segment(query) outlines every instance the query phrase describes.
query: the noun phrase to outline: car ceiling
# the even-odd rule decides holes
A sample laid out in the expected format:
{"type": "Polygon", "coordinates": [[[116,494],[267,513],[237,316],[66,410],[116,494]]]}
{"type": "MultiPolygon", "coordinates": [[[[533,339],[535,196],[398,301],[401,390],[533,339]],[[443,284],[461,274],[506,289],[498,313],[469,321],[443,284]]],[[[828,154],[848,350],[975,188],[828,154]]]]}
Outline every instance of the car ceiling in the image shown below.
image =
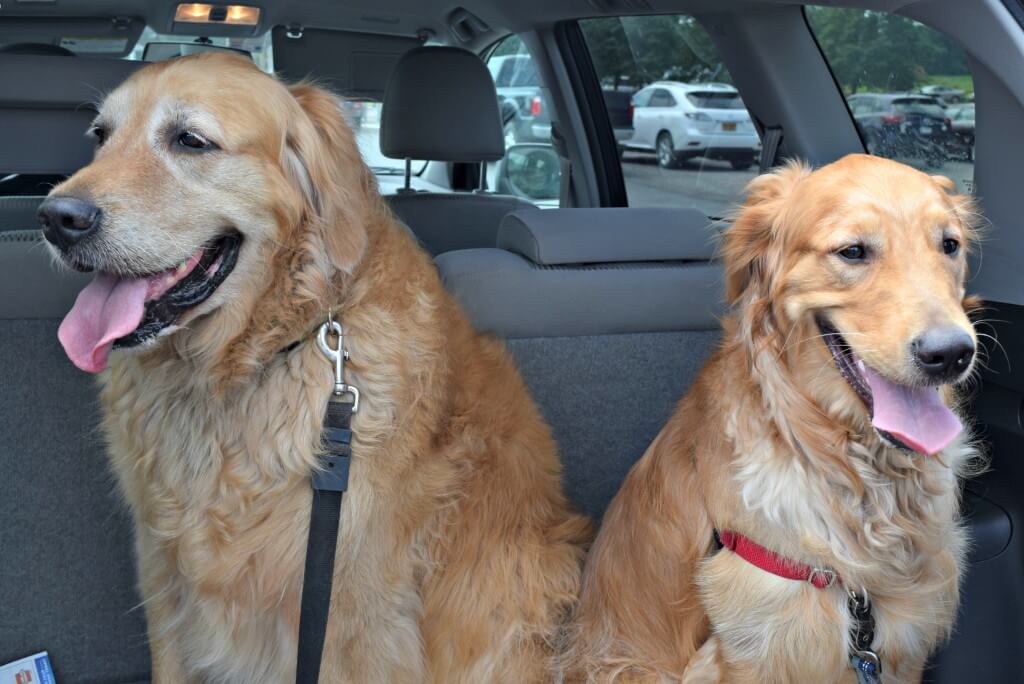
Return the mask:
{"type": "MultiPolygon", "coordinates": [[[[568,19],[606,15],[718,12],[759,5],[796,4],[790,0],[562,0],[555,2],[548,0],[463,0],[455,4],[449,0],[351,0],[344,2],[329,0],[242,0],[261,8],[263,15],[256,33],[261,34],[276,25],[327,28],[373,33],[414,36],[426,30],[436,41],[447,43],[458,42],[448,30],[453,12],[463,8],[482,20],[499,34],[518,32],[568,19]]],[[[135,1],[129,0],[8,0],[4,4],[4,17],[139,17],[159,33],[175,33],[172,19],[178,2],[174,0],[135,1]]],[[[858,2],[836,2],[832,0],[818,0],[814,4],[850,5],[872,9],[894,11],[913,3],[906,0],[862,0],[858,2]]],[[[194,25],[178,25],[177,32],[194,35],[197,31],[194,25]]],[[[218,31],[203,29],[202,34],[216,36],[218,31]]]]}

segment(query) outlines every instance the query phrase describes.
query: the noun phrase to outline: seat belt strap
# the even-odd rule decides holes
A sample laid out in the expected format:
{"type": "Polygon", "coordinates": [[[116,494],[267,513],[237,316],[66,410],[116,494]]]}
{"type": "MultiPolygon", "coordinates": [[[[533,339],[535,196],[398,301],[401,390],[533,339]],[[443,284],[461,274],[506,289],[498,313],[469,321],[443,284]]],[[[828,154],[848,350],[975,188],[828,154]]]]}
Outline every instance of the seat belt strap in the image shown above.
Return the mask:
{"type": "Polygon", "coordinates": [[[774,167],[777,161],[778,150],[783,136],[783,130],[781,126],[766,126],[763,128],[762,141],[762,146],[759,164],[759,173],[764,174],[774,167]]]}
{"type": "Polygon", "coordinates": [[[326,450],[320,460],[320,468],[313,474],[311,514],[301,597],[296,677],[296,684],[318,684],[330,606],[335,555],[340,521],[342,497],[347,487],[351,457],[353,403],[331,400],[328,404],[322,434],[326,450]]]}

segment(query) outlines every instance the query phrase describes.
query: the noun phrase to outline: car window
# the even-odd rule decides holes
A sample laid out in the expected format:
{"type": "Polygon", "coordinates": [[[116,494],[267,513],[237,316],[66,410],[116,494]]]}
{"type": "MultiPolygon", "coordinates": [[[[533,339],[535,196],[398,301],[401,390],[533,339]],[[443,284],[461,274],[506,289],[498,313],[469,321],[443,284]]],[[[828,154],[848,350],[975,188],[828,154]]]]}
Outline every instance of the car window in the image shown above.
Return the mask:
{"type": "Polygon", "coordinates": [[[885,12],[846,8],[807,6],[805,10],[808,22],[844,94],[871,93],[881,106],[863,109],[851,99],[850,108],[859,132],[869,153],[898,160],[928,172],[950,176],[961,192],[974,192],[974,119],[963,121],[951,117],[953,105],[974,100],[973,80],[963,50],[945,35],[911,19],[885,12]]]}
{"type": "Polygon", "coordinates": [[[686,96],[689,102],[698,108],[707,109],[744,109],[744,104],[738,93],[732,92],[709,92],[695,91],[687,94],[686,96]]]}
{"type": "Polygon", "coordinates": [[[646,89],[638,92],[632,96],[632,102],[635,107],[644,107],[648,106],[653,93],[653,89],[646,89]]]}
{"type": "Polygon", "coordinates": [[[487,67],[494,81],[501,114],[506,150],[504,159],[488,165],[488,180],[490,189],[500,193],[514,195],[541,206],[558,206],[560,190],[560,163],[551,144],[551,113],[546,94],[540,83],[535,63],[522,40],[517,35],[510,35],[497,44],[487,58],[487,67]]]}
{"type": "Polygon", "coordinates": [[[761,141],[739,93],[730,86],[732,80],[707,32],[693,17],[685,15],[665,15],[586,19],[579,22],[599,79],[620,152],[629,206],[693,207],[712,217],[724,217],[734,209],[747,183],[755,176],[761,141]],[[615,95],[622,92],[638,92],[631,109],[615,95]],[[673,95],[673,107],[658,107],[660,91],[673,95]],[[646,108],[640,97],[651,84],[667,84],[654,89],[646,108]]]}
{"type": "Polygon", "coordinates": [[[676,103],[670,92],[664,89],[657,89],[654,90],[649,103],[649,106],[654,107],[673,107],[676,103]]]}

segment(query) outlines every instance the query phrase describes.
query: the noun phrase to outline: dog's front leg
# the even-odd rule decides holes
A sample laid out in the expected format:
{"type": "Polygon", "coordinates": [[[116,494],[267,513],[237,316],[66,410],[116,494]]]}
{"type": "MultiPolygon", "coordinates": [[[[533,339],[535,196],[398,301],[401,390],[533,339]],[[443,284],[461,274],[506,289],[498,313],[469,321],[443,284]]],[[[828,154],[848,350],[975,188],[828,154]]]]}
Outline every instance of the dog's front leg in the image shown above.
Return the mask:
{"type": "Polygon", "coordinates": [[[172,641],[150,638],[150,647],[152,662],[152,684],[181,684],[196,681],[185,676],[181,659],[172,641]]]}
{"type": "Polygon", "coordinates": [[[170,589],[173,579],[168,574],[168,564],[154,557],[158,551],[141,525],[136,525],[136,552],[139,587],[145,610],[151,657],[152,677],[153,684],[188,684],[196,679],[186,677],[184,665],[174,634],[166,629],[166,625],[171,624],[173,607],[170,589]]]}
{"type": "Polygon", "coordinates": [[[689,662],[681,680],[681,684],[718,684],[723,681],[724,674],[721,662],[717,637],[712,635],[700,648],[689,662]]]}

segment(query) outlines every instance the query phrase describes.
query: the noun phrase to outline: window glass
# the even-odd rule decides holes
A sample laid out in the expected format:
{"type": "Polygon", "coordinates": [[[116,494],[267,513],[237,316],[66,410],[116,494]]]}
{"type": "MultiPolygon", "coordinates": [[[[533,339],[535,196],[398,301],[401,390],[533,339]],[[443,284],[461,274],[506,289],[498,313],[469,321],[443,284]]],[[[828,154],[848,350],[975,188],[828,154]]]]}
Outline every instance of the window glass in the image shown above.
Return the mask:
{"type": "Polygon", "coordinates": [[[541,86],[534,61],[519,36],[512,35],[501,41],[487,58],[487,66],[495,84],[502,120],[506,151],[504,159],[488,165],[488,184],[490,189],[500,193],[518,196],[541,206],[557,206],[559,202],[560,184],[560,162],[551,144],[551,114],[544,90],[541,86]]]}
{"type": "Polygon", "coordinates": [[[951,178],[962,192],[972,192],[974,172],[974,83],[963,50],[940,32],[907,18],[886,12],[846,8],[807,6],[806,15],[823,53],[846,96],[859,132],[869,153],[894,159],[931,173],[940,173],[951,178]]]}
{"type": "Polygon", "coordinates": [[[698,108],[713,109],[745,109],[742,100],[737,93],[727,92],[689,92],[686,97],[693,106],[698,108]]]}
{"type": "Polygon", "coordinates": [[[649,103],[649,106],[654,107],[670,107],[675,105],[674,97],[665,89],[655,89],[649,103]]]}
{"type": "Polygon", "coordinates": [[[632,103],[634,107],[644,107],[649,105],[649,101],[653,93],[653,89],[645,89],[636,93],[632,98],[632,103]]]}
{"type": "Polygon", "coordinates": [[[754,177],[760,149],[760,139],[741,98],[706,31],[693,17],[681,15],[586,19],[580,22],[599,79],[620,152],[630,206],[694,207],[715,218],[728,215],[742,195],[745,185],[754,177]]]}

